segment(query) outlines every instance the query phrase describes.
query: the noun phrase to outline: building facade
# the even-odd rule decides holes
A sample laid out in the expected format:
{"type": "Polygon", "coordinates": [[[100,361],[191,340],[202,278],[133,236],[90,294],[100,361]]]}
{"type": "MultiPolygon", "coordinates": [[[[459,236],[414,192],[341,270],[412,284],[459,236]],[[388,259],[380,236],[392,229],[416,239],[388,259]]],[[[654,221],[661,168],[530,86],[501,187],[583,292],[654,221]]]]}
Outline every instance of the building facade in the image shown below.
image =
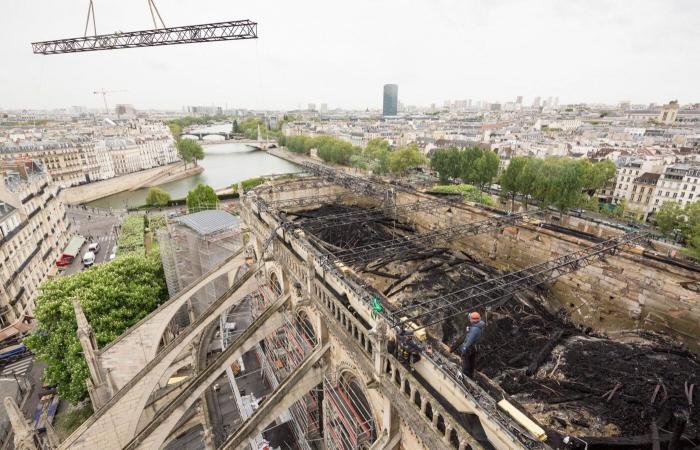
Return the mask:
{"type": "Polygon", "coordinates": [[[394,84],[385,84],[383,92],[383,116],[396,116],[398,109],[398,85],[394,84]]]}
{"type": "Polygon", "coordinates": [[[0,184],[0,230],[2,234],[0,238],[0,277],[3,281],[0,291],[0,326],[4,327],[15,322],[24,314],[31,314],[34,308],[39,285],[46,279],[54,268],[55,261],[61,251],[66,245],[68,238],[65,210],[58,197],[61,187],[52,180],[42,161],[27,159],[0,162],[0,172],[3,178],[0,184]]]}

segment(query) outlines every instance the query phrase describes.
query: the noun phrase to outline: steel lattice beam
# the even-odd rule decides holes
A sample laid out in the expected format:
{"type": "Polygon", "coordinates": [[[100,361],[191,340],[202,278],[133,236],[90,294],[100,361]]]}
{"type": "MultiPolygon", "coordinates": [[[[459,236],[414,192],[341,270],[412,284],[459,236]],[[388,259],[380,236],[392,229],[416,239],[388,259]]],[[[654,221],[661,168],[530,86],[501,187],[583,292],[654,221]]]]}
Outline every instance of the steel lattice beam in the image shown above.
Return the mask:
{"type": "Polygon", "coordinates": [[[519,223],[528,216],[539,214],[538,212],[523,212],[519,213],[493,217],[477,222],[458,225],[420,234],[365,245],[342,251],[334,252],[333,256],[347,264],[362,262],[367,263],[383,257],[424,250],[434,246],[438,241],[447,242],[466,236],[481,234],[519,223]]]}
{"type": "Polygon", "coordinates": [[[445,207],[446,206],[431,200],[424,200],[400,205],[374,208],[322,216],[315,218],[309,218],[302,221],[299,225],[306,230],[315,233],[328,228],[378,221],[385,219],[391,219],[393,214],[427,211],[445,207]]]}
{"type": "Polygon", "coordinates": [[[251,39],[257,39],[257,23],[249,20],[234,21],[165,28],[73,38],[32,43],[33,53],[46,55],[130,48],[221,41],[251,39]]]}
{"type": "MultiPolygon", "coordinates": [[[[377,182],[366,178],[354,176],[316,163],[304,162],[302,165],[306,172],[313,174],[333,183],[352,191],[357,195],[376,196],[388,196],[391,192],[393,188],[381,182],[377,182]]],[[[403,186],[393,190],[406,190],[403,186]]]]}
{"type": "Polygon", "coordinates": [[[647,240],[647,233],[634,232],[606,240],[586,249],[575,252],[514,272],[438,297],[414,304],[391,313],[394,323],[411,321],[427,327],[474,309],[505,302],[515,293],[553,280],[587,266],[607,256],[615,254],[624,246],[637,244],[647,240]],[[408,317],[402,322],[401,317],[408,317]]]}
{"type": "Polygon", "coordinates": [[[346,198],[355,195],[351,193],[338,193],[336,194],[328,194],[298,197],[269,201],[265,201],[267,207],[280,211],[292,208],[301,208],[311,206],[333,203],[339,203],[346,198]]]}

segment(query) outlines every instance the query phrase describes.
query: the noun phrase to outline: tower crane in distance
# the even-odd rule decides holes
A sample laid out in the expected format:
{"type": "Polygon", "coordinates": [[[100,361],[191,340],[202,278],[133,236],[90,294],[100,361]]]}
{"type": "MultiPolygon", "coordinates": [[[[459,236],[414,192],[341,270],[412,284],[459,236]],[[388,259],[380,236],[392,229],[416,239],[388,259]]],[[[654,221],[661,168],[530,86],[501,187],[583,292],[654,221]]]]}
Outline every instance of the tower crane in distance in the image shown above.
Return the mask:
{"type": "Polygon", "coordinates": [[[106,100],[107,94],[126,92],[125,90],[116,90],[108,91],[106,90],[103,89],[94,91],[93,92],[94,95],[98,95],[100,94],[102,95],[105,109],[105,113],[109,113],[108,105],[106,100]]]}

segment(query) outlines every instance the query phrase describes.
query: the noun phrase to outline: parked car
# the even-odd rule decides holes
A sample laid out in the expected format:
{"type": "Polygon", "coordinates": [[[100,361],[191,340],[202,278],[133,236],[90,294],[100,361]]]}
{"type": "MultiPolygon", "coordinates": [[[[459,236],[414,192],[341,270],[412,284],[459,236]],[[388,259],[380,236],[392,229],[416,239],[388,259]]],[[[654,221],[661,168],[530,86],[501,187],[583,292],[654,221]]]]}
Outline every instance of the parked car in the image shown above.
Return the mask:
{"type": "Polygon", "coordinates": [[[91,251],[89,251],[85,253],[83,257],[82,262],[85,267],[89,267],[93,265],[95,261],[95,254],[91,251]]]}
{"type": "Polygon", "coordinates": [[[99,253],[100,247],[99,243],[98,242],[94,242],[90,244],[89,243],[88,250],[89,252],[93,252],[95,254],[99,253]]]}

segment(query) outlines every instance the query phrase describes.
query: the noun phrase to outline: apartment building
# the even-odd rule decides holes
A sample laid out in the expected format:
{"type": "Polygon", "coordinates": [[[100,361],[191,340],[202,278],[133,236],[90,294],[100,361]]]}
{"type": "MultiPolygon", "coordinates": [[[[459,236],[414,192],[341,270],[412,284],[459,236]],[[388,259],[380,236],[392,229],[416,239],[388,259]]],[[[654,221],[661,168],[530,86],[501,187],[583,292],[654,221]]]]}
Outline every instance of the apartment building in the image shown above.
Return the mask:
{"type": "Polygon", "coordinates": [[[129,138],[127,139],[113,139],[105,140],[105,145],[108,149],[114,171],[115,176],[118,176],[142,170],[141,151],[136,143],[134,139],[129,138]]]}
{"type": "MultiPolygon", "coordinates": [[[[655,173],[660,174],[663,169],[663,160],[659,159],[647,159],[635,158],[627,161],[618,169],[616,178],[615,189],[613,193],[613,203],[618,204],[622,199],[626,199],[630,203],[633,193],[637,193],[637,190],[641,188],[636,181],[641,176],[648,173],[655,173]]],[[[645,180],[649,179],[646,176],[645,180]]]]}
{"type": "Polygon", "coordinates": [[[678,202],[683,206],[698,200],[698,194],[700,194],[700,165],[684,163],[685,164],[676,164],[666,167],[657,184],[656,196],[652,212],[654,212],[664,203],[668,201],[674,201],[678,202]]]}
{"type": "Polygon", "coordinates": [[[0,280],[4,280],[0,286],[0,326],[5,327],[19,319],[22,314],[32,314],[39,285],[45,280],[53,268],[59,251],[66,246],[68,238],[65,210],[58,197],[61,187],[52,181],[51,176],[43,163],[35,159],[16,159],[0,161],[0,232],[0,280]]]}
{"type": "Polygon", "coordinates": [[[87,155],[93,151],[94,147],[90,141],[81,139],[81,140],[61,142],[57,141],[42,141],[6,146],[0,149],[1,153],[13,158],[40,160],[43,164],[55,183],[64,188],[79,184],[87,181],[86,176],[89,171],[85,169],[84,163],[94,169],[97,163],[93,157],[87,155]]]}

